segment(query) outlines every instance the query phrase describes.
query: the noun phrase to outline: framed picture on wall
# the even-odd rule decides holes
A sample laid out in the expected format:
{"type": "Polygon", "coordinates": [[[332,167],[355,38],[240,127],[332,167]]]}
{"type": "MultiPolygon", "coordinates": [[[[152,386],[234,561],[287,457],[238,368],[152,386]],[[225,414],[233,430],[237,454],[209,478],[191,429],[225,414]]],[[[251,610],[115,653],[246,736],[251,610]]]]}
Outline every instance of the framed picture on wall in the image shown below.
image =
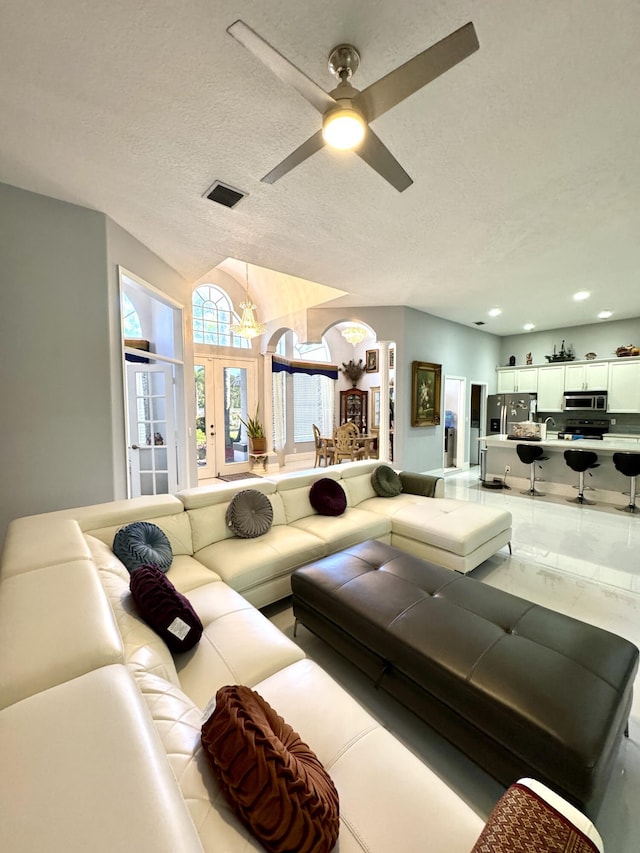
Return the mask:
{"type": "Polygon", "coordinates": [[[370,413],[369,424],[370,429],[377,430],[380,428],[380,386],[370,388],[370,405],[371,409],[370,413]]]}
{"type": "Polygon", "coordinates": [[[441,365],[437,364],[414,361],[412,365],[411,426],[434,426],[440,424],[441,372],[441,365]]]}
{"type": "Polygon", "coordinates": [[[366,372],[378,372],[378,350],[366,350],[366,372]]]}

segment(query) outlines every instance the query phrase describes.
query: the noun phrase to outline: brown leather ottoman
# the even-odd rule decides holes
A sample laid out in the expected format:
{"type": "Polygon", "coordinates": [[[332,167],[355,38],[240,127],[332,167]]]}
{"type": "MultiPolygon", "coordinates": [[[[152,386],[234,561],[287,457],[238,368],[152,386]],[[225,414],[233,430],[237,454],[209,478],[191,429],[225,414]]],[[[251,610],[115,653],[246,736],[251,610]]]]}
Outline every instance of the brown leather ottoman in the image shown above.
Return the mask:
{"type": "Polygon", "coordinates": [[[295,618],[346,656],[380,686],[412,710],[507,787],[521,776],[532,776],[545,783],[593,817],[599,807],[630,712],[633,682],[638,666],[638,648],[623,638],[419,559],[373,539],[296,570],[291,577],[295,618]]]}

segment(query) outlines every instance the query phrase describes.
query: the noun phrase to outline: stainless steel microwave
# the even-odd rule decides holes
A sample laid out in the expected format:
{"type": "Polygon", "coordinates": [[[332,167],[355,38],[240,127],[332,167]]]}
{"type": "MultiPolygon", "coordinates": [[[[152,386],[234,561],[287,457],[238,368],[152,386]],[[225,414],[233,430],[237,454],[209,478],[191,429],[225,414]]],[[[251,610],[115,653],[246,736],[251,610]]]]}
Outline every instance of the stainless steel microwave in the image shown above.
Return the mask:
{"type": "Polygon", "coordinates": [[[569,393],[565,393],[563,399],[563,411],[594,411],[605,412],[607,408],[607,392],[592,392],[584,393],[573,392],[569,393]]]}

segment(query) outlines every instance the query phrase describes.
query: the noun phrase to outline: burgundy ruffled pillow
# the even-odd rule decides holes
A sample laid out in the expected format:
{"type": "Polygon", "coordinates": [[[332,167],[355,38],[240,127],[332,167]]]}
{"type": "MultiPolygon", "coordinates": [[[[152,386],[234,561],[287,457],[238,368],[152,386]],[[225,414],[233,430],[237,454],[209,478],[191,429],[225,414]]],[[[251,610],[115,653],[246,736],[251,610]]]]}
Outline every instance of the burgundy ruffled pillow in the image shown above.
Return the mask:
{"type": "Polygon", "coordinates": [[[319,514],[330,516],[338,516],[344,513],[347,507],[347,500],[346,495],[341,485],[336,481],[330,478],[321,478],[313,483],[311,487],[309,497],[311,505],[319,514]]]}
{"type": "Polygon", "coordinates": [[[163,571],[154,565],[143,565],[132,573],[130,579],[130,590],[135,602],[139,614],[146,623],[163,639],[170,650],[176,652],[184,652],[194,647],[200,640],[203,630],[202,622],[186,597],[179,593],[163,571]]]}
{"type": "Polygon", "coordinates": [[[220,688],[216,695],[216,709],[202,727],[201,738],[204,749],[226,799],[240,819],[270,853],[327,853],[336,845],[339,829],[339,809],[338,794],[330,777],[314,753],[260,695],[246,686],[235,685],[220,688]]]}

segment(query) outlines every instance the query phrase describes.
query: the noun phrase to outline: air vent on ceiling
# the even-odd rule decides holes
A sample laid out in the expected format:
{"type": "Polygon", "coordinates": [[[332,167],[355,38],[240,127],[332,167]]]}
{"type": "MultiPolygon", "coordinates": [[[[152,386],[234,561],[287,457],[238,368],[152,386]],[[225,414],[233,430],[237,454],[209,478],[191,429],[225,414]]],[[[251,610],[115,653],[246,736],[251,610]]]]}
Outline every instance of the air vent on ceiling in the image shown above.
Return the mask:
{"type": "Polygon", "coordinates": [[[474,325],[479,326],[485,325],[485,321],[474,321],[474,325]]]}
{"type": "Polygon", "coordinates": [[[235,207],[247,194],[228,185],[220,181],[215,181],[213,185],[205,192],[205,197],[213,201],[223,205],[229,208],[235,207]]]}

